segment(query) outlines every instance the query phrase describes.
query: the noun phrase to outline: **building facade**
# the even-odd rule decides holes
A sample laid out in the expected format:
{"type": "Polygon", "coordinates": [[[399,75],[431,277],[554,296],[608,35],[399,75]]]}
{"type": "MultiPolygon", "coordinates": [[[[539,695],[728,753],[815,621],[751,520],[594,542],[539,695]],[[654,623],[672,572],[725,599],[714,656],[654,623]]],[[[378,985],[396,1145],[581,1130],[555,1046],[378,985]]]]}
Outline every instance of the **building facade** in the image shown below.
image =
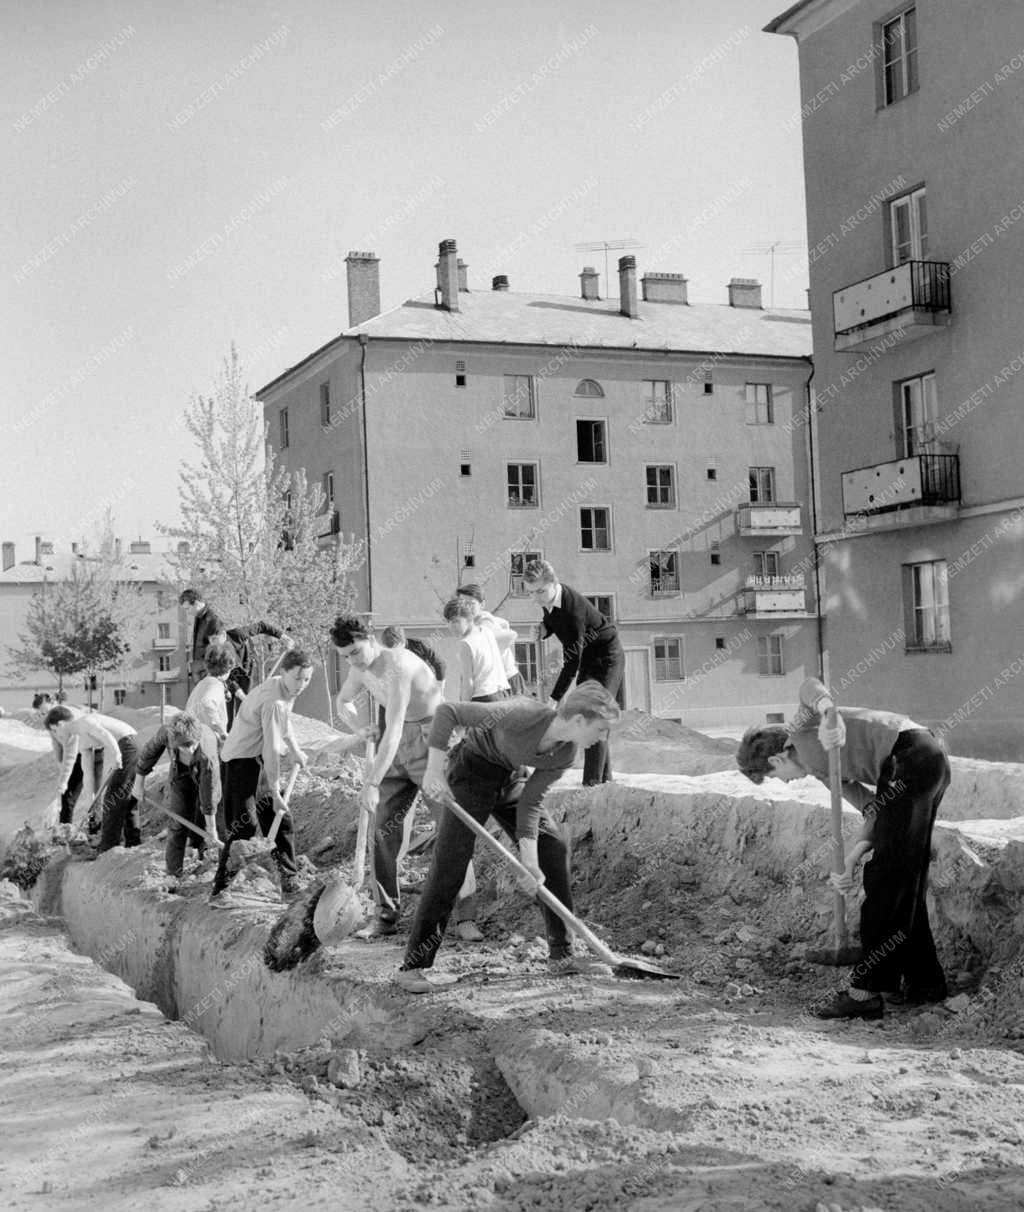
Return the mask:
{"type": "Polygon", "coordinates": [[[1024,306],[1024,159],[1019,154],[1024,10],[1013,0],[968,4],[953,0],[803,0],[766,27],[798,41],[809,240],[820,487],[826,641],[833,689],[846,702],[884,704],[944,731],[952,751],[990,758],[1024,759],[1024,653],[1019,624],[1024,575],[1024,430],[1020,418],[1024,348],[1020,319],[1024,306]]]}
{"type": "MultiPolygon", "coordinates": [[[[95,687],[86,685],[80,677],[65,680],[64,692],[70,702],[91,703],[101,710],[122,706],[134,708],[167,704],[183,707],[187,696],[185,651],[188,629],[178,602],[178,593],[164,555],[152,551],[149,541],[132,541],[118,562],[117,579],[139,586],[141,594],[138,631],[133,648],[121,668],[98,675],[95,687]]],[[[29,604],[43,584],[69,579],[76,564],[85,565],[91,558],[74,543],[70,552],[55,552],[53,543],[36,539],[33,559],[18,563],[14,543],[3,542],[0,575],[0,648],[18,646],[29,604]]],[[[4,663],[0,677],[0,706],[7,710],[30,707],[34,695],[39,692],[56,693],[56,678],[43,669],[23,678],[15,677],[4,663]]]]}
{"type": "Polygon", "coordinates": [[[402,623],[410,633],[446,643],[440,608],[459,583],[476,582],[519,632],[518,663],[534,694],[548,690],[560,665],[561,646],[536,635],[540,612],[523,593],[522,568],[534,556],[549,559],[562,579],[598,602],[616,621],[627,656],[625,704],[697,726],[753,721],[788,710],[801,679],[818,666],[806,446],[809,317],[806,312],[763,310],[758,283],[733,280],[727,305],[690,305],[682,274],[648,274],[640,281],[632,256],[620,261],[620,299],[598,299],[596,271],[584,269],[577,297],[514,293],[500,275],[489,290],[471,290],[453,240],[439,247],[436,291],[375,316],[377,258],[362,252],[348,257],[352,327],[258,391],[277,456],[292,470],[302,467],[325,488],[333,530],[369,539],[359,604],[379,624],[402,623]]]}

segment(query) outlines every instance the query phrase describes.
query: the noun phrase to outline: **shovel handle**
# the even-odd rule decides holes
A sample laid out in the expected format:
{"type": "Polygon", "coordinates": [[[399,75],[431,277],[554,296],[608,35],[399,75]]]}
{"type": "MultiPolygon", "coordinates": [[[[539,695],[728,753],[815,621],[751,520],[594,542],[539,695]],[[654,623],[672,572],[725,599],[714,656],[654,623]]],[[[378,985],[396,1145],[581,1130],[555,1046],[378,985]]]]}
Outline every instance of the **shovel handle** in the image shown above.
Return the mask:
{"type": "MultiPolygon", "coordinates": [[[[613,952],[542,883],[537,890],[537,898],[561,919],[572,932],[579,936],[598,957],[613,967],[621,962],[618,956],[613,952]]],[[[457,818],[500,855],[511,869],[521,877],[532,878],[531,873],[506,846],[468,813],[453,799],[445,799],[444,804],[453,812],[457,818]]]]}
{"type": "MultiPolygon", "coordinates": [[[[362,888],[365,878],[370,813],[360,805],[357,832],[357,836],[353,870],[353,883],[356,890],[362,888]]],[[[376,753],[376,746],[374,740],[367,738],[365,745],[365,765],[364,776],[368,774],[376,753]]]]}
{"type": "MultiPolygon", "coordinates": [[[[839,745],[828,750],[829,780],[831,804],[832,839],[832,871],[841,874],[845,868],[842,797],[841,754],[839,745]]],[[[846,902],[842,893],[834,892],[833,907],[836,949],[846,946],[847,941],[846,918],[846,902]]],[[[837,709],[833,706],[826,711],[826,722],[829,728],[836,728],[838,724],[837,709]]]]}
{"type": "MultiPolygon", "coordinates": [[[[278,809],[275,814],[274,819],[266,836],[268,841],[273,845],[285,814],[284,810],[278,809]]],[[[294,788],[299,769],[296,764],[291,771],[282,797],[286,806],[294,788]]]]}
{"type": "Polygon", "coordinates": [[[207,832],[177,813],[148,796],[142,797],[146,804],[164,813],[203,839],[207,844],[212,846],[216,844],[213,838],[207,832]]]}

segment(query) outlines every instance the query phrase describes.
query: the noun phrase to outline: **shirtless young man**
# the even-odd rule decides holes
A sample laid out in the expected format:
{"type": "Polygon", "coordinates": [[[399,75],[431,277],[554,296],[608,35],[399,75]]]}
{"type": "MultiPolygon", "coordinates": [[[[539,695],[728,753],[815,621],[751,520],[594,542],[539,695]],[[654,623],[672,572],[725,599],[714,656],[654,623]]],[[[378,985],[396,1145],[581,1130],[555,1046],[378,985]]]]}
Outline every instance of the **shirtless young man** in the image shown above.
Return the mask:
{"type": "Polygon", "coordinates": [[[368,625],[356,617],[339,616],[330,631],[333,644],[350,665],[349,673],[336,698],[338,725],[357,733],[354,701],[364,689],[385,708],[386,725],[360,795],[361,808],[374,816],[374,872],[377,907],[376,921],[362,936],[395,935],[401,906],[396,867],[405,818],[421,785],[428,754],[427,740],[435,711],[442,700],[441,689],[433,670],[406,648],[384,648],[368,625]]]}

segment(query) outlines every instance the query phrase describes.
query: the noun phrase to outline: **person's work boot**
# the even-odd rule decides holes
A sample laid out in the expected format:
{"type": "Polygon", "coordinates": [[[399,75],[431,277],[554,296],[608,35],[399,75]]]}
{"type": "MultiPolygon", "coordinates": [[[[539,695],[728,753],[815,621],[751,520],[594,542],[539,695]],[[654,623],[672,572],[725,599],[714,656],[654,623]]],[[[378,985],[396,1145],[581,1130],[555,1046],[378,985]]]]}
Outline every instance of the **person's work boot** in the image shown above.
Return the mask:
{"type": "Polygon", "coordinates": [[[280,878],[281,895],[285,898],[291,898],[298,894],[300,890],[299,882],[295,874],[282,872],[280,878]]]}
{"type": "Polygon", "coordinates": [[[470,942],[480,942],[485,938],[484,934],[475,921],[471,920],[465,920],[459,922],[456,926],[456,935],[460,940],[470,942]]]}
{"type": "Polygon", "coordinates": [[[451,974],[437,974],[428,969],[420,968],[401,969],[396,972],[393,979],[398,986],[407,992],[419,994],[437,991],[456,982],[458,978],[451,974]]]}
{"type": "Polygon", "coordinates": [[[851,945],[840,948],[814,949],[807,950],[802,958],[809,963],[824,966],[854,966],[863,960],[863,951],[861,947],[851,945]]]}
{"type": "Polygon", "coordinates": [[[560,958],[550,957],[546,963],[550,974],[556,976],[584,975],[595,976],[612,976],[612,969],[608,964],[587,956],[579,956],[571,954],[560,958]]]}
{"type": "Polygon", "coordinates": [[[353,937],[365,940],[396,935],[398,931],[398,925],[396,921],[375,917],[370,923],[354,932],[353,937]]]}
{"type": "Polygon", "coordinates": [[[822,1019],[852,1019],[857,1018],[871,1020],[881,1019],[884,1014],[884,1001],[878,993],[865,1000],[856,1000],[845,990],[837,994],[833,1001],[814,1010],[815,1016],[822,1019]]]}

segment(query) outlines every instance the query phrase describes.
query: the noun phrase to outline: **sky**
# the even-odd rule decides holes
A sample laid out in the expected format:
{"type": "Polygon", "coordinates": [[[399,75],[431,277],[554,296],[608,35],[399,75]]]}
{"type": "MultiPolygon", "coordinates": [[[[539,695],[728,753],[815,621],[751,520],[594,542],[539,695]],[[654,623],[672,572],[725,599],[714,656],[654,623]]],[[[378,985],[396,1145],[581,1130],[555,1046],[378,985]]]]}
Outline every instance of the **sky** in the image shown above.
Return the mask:
{"type": "Polygon", "coordinates": [[[507,273],[513,291],[577,295],[582,265],[604,269],[604,254],[577,250],[577,243],[635,241],[638,270],[683,272],[693,302],[724,302],[732,276],[759,278],[769,302],[769,244],[778,242],[772,300],[777,307],[806,306],[807,266],[796,44],[760,31],[789,4],[779,0],[558,0],[402,0],[134,0],[40,0],[18,7],[8,0],[0,12],[7,67],[0,88],[0,144],[8,167],[0,245],[5,282],[0,307],[6,369],[2,410],[0,533],[26,559],[36,534],[62,548],[93,539],[108,508],[122,537],[158,539],[156,523],[177,523],[179,465],[197,458],[183,415],[194,395],[210,395],[233,342],[253,391],[348,326],[344,256],[351,249],[379,255],[384,310],[432,289],[439,240],[455,238],[472,288],[489,289],[492,275],[507,273]]]}

